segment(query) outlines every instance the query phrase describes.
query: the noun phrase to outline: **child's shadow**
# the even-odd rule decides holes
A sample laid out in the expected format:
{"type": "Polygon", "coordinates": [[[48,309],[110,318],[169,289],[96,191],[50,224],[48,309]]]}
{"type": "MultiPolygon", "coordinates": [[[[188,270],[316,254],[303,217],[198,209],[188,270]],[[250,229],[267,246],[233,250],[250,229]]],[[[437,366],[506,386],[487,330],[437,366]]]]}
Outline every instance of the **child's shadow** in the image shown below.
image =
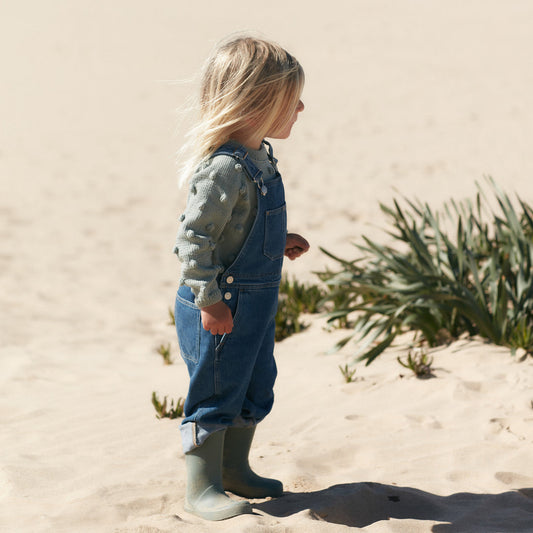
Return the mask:
{"type": "Polygon", "coordinates": [[[312,519],[359,528],[392,518],[443,522],[432,527],[431,531],[438,533],[470,533],[479,532],[531,533],[533,529],[533,487],[497,494],[459,493],[445,497],[412,488],[367,482],[336,485],[324,490],[306,493],[293,493],[287,492],[280,498],[253,505],[255,508],[273,516],[286,517],[308,509],[312,519]]]}

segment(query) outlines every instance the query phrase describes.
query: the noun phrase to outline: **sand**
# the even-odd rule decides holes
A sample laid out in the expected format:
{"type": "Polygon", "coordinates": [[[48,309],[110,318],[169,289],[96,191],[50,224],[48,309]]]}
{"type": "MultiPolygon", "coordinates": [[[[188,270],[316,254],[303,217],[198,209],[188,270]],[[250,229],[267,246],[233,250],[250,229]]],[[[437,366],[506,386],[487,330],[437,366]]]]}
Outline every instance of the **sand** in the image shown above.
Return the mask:
{"type": "Polygon", "coordinates": [[[184,513],[185,469],[176,420],[157,420],[150,399],[152,391],[175,398],[186,395],[188,380],[166,312],[172,305],[180,268],[171,250],[185,195],[177,186],[174,156],[184,134],[178,110],[193,90],[191,80],[215,42],[232,31],[253,30],[282,43],[300,59],[306,71],[305,108],[289,140],[274,143],[286,184],[290,228],[305,235],[313,247],[305,257],[286,266],[287,273],[309,281],[329,263],[319,246],[351,259],[362,234],[381,239],[384,219],[378,205],[403,195],[439,206],[446,200],[472,197],[484,176],[490,175],[507,191],[533,204],[533,68],[533,5],[527,1],[335,1],[319,5],[275,0],[267,4],[122,0],[110,2],[23,0],[0,5],[0,423],[0,531],[8,533],[75,532],[330,532],[356,530],[375,532],[533,532],[533,359],[519,360],[505,349],[469,338],[432,351],[436,378],[418,381],[395,361],[407,351],[400,341],[368,367],[357,364],[354,383],[345,383],[338,367],[350,361],[355,345],[333,355],[327,352],[343,332],[326,332],[323,316],[306,317],[309,328],[277,345],[278,376],[274,411],[258,428],[251,459],[260,474],[282,478],[287,493],[278,500],[254,502],[255,514],[213,524],[184,513]],[[175,364],[165,366],[155,348],[170,343],[175,364]]]}

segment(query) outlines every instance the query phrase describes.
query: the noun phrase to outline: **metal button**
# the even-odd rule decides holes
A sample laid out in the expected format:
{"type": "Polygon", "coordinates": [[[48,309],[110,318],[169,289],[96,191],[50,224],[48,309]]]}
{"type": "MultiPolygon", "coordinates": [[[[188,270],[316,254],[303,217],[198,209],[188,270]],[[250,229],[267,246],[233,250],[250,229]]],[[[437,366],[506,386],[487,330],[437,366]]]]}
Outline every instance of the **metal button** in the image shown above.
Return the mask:
{"type": "Polygon", "coordinates": [[[225,300],[230,300],[232,296],[230,292],[226,292],[224,295],[225,300]]]}
{"type": "Polygon", "coordinates": [[[226,281],[228,284],[232,284],[234,282],[234,278],[232,276],[228,276],[226,280],[226,281]]]}

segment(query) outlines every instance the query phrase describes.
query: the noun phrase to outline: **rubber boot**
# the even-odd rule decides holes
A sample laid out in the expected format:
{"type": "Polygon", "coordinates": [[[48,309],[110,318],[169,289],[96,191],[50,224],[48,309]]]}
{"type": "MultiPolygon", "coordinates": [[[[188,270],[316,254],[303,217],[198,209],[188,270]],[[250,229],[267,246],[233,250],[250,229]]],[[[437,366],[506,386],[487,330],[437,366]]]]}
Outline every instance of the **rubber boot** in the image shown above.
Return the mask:
{"type": "Polygon", "coordinates": [[[223,464],[222,476],[224,489],[232,492],[237,495],[249,498],[254,498],[277,497],[283,495],[283,486],[280,481],[273,479],[261,477],[254,473],[249,466],[249,452],[255,431],[255,426],[242,428],[227,428],[226,433],[224,447],[223,464]]]}
{"type": "Polygon", "coordinates": [[[222,459],[225,431],[217,431],[208,437],[201,446],[185,454],[187,473],[187,486],[185,507],[186,511],[207,520],[222,520],[239,515],[252,513],[251,503],[244,501],[234,501],[227,496],[222,487],[222,459]]]}

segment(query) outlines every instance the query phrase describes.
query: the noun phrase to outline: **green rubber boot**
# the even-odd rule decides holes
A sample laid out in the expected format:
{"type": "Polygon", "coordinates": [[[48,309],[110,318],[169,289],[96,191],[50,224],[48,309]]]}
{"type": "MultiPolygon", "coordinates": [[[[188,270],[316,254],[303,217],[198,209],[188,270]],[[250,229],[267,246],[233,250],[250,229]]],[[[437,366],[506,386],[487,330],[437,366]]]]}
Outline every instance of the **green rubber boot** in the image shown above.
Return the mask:
{"type": "Polygon", "coordinates": [[[207,520],[222,520],[243,514],[252,514],[252,509],[250,503],[245,501],[234,501],[226,495],[222,486],[222,457],[225,433],[224,431],[217,431],[208,437],[201,446],[185,454],[187,473],[187,484],[185,508],[186,511],[207,520]]]}
{"type": "Polygon", "coordinates": [[[227,428],[226,433],[224,447],[222,476],[224,489],[242,497],[253,498],[278,497],[283,494],[283,486],[280,481],[273,479],[261,477],[254,473],[250,468],[248,458],[251,445],[255,431],[255,426],[243,428],[227,428]]]}

